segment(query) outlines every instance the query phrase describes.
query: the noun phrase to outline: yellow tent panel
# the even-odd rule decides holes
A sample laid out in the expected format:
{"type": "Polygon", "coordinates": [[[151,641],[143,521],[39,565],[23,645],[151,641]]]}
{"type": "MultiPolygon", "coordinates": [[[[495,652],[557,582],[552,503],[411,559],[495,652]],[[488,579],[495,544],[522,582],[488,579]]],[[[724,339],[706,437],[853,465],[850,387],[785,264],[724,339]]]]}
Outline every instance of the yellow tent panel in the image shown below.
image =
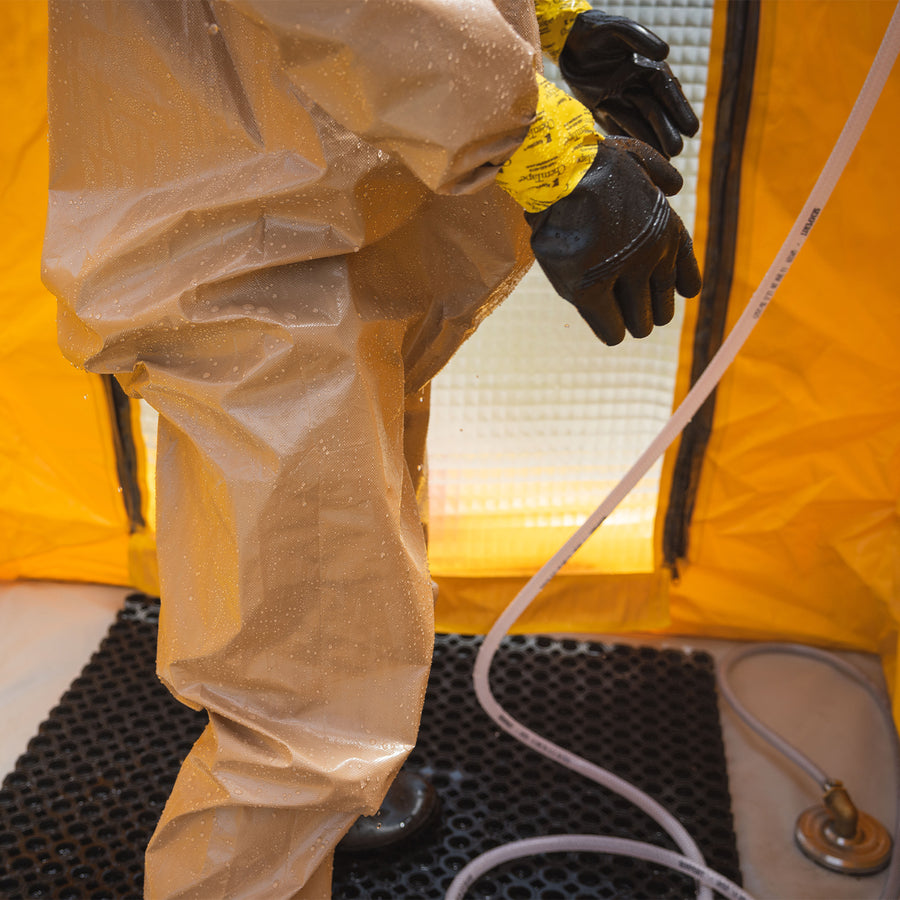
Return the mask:
{"type": "MultiPolygon", "coordinates": [[[[788,276],[742,352],[719,386],[712,434],[702,468],[686,557],[670,590],[672,631],[747,639],[772,638],[865,649],[893,656],[900,613],[900,364],[900,308],[897,287],[896,211],[900,206],[895,150],[900,140],[900,82],[895,72],[845,173],[788,276]]],[[[742,161],[737,240],[729,313],[729,328],[766,271],[808,195],[850,111],[893,11],[892,2],[763,3],[751,109],[742,161]]],[[[680,392],[686,389],[694,329],[686,324],[680,392]]],[[[719,53],[726,6],[716,7],[719,53]]],[[[707,237],[700,225],[696,241],[702,247],[707,237]]]]}
{"type": "Polygon", "coordinates": [[[55,300],[40,283],[40,256],[45,217],[47,181],[46,64],[47,17],[44,3],[18,2],[0,4],[4,52],[0,57],[3,73],[0,112],[5,123],[0,145],[0,166],[3,188],[0,198],[0,221],[4,238],[0,259],[0,298],[4,335],[0,357],[0,417],[4,424],[4,438],[0,443],[0,579],[32,578],[128,584],[129,523],[117,475],[108,387],[101,378],[80,372],[64,360],[56,345],[55,300]]]}

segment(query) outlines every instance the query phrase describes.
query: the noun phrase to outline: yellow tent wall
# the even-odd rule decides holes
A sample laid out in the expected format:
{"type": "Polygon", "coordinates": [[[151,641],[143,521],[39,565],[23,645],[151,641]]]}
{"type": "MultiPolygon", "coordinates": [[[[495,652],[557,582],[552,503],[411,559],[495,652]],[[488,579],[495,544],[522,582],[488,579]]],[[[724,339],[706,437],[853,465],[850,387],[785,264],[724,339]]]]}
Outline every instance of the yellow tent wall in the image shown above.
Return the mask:
{"type": "MultiPolygon", "coordinates": [[[[670,591],[671,631],[746,639],[773,638],[880,651],[892,667],[900,618],[900,303],[896,217],[900,202],[895,150],[900,142],[900,82],[896,68],[844,175],[787,278],[736,361],[719,386],[712,435],[703,465],[685,560],[670,591]]],[[[849,113],[893,11],[893,2],[763,2],[751,109],[743,158],[737,248],[728,321],[733,322],[762,278],[807,197],[849,113]]],[[[721,58],[726,4],[717,6],[711,79],[716,78],[721,58]]],[[[685,323],[679,394],[686,391],[694,327],[685,323]]],[[[705,205],[698,213],[697,246],[705,246],[705,205]]],[[[715,127],[709,100],[704,130],[715,127]]],[[[701,165],[710,166],[711,146],[706,145],[701,165]]]]}
{"type": "MultiPolygon", "coordinates": [[[[900,135],[900,86],[895,74],[840,185],[781,290],[718,392],[712,437],[703,463],[686,556],[677,562],[678,579],[670,582],[660,547],[657,573],[555,581],[521,628],[575,631],[661,628],[690,634],[791,639],[881,652],[893,666],[900,614],[897,504],[900,497],[900,360],[894,217],[900,203],[894,158],[900,135]]],[[[0,578],[56,579],[129,584],[153,590],[152,535],[138,527],[126,509],[117,473],[107,385],[68,366],[55,347],[54,302],[39,283],[39,262],[46,193],[45,10],[43,3],[8,1],[0,5],[3,42],[3,190],[0,207],[6,240],[0,251],[0,290],[4,327],[0,403],[7,429],[0,441],[0,578]]],[[[738,238],[729,318],[732,322],[764,272],[799,211],[851,107],[894,6],[892,2],[763,2],[753,96],[743,160],[738,238]]],[[[447,579],[443,582],[438,621],[447,629],[483,630],[522,584],[516,579],[447,579]]],[[[701,179],[708,178],[728,6],[716,7],[701,179]]],[[[687,388],[696,304],[687,305],[679,394],[687,388]]],[[[704,216],[709,204],[701,188],[696,243],[702,252],[708,236],[704,216]]],[[[675,452],[667,456],[666,471],[670,480],[675,452]]],[[[659,521],[666,515],[665,478],[659,521]]]]}
{"type": "Polygon", "coordinates": [[[0,302],[3,339],[0,348],[0,420],[4,424],[0,447],[0,580],[27,578],[128,584],[132,526],[124,504],[117,473],[109,387],[101,378],[79,372],[63,359],[56,345],[55,301],[40,282],[40,256],[45,218],[47,182],[46,61],[47,17],[45,4],[37,2],[5,2],[0,5],[0,31],[4,45],[0,60],[3,73],[0,107],[4,128],[0,144],[0,227],[4,236],[0,258],[0,302]]]}

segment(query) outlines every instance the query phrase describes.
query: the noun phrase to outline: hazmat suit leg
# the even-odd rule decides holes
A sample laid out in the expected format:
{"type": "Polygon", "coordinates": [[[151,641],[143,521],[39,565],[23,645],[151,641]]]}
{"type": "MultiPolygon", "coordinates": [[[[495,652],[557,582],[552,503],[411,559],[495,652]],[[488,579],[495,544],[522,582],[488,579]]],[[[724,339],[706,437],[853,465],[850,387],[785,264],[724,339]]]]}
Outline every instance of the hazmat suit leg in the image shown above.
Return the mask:
{"type": "Polygon", "coordinates": [[[100,0],[87,4],[51,2],[49,77],[51,189],[43,263],[44,281],[59,300],[59,344],[72,362],[92,372],[115,373],[131,396],[145,398],[159,413],[157,526],[162,602],[157,670],[180,701],[209,711],[210,723],[182,768],[146,856],[146,895],[153,899],[233,900],[328,897],[332,847],[358,815],[374,813],[415,740],[433,643],[433,600],[415,486],[425,427],[419,394],[487,312],[508,295],[531,261],[521,210],[493,184],[497,167],[522,140],[534,115],[537,25],[528,1],[291,3],[100,0]]]}
{"type": "Polygon", "coordinates": [[[294,343],[278,335],[252,315],[227,329],[228,338],[187,359],[195,340],[179,345],[180,371],[144,371],[126,383],[160,409],[159,460],[159,540],[163,599],[158,671],[181,700],[210,712],[210,724],[184,764],[147,855],[147,897],[323,897],[329,894],[331,848],[358,815],[373,813],[414,742],[432,651],[432,594],[412,477],[405,459],[405,391],[400,329],[381,322],[362,322],[347,294],[334,296],[320,323],[304,325],[294,343]],[[232,355],[234,347],[256,342],[270,352],[254,366],[232,355]]]}

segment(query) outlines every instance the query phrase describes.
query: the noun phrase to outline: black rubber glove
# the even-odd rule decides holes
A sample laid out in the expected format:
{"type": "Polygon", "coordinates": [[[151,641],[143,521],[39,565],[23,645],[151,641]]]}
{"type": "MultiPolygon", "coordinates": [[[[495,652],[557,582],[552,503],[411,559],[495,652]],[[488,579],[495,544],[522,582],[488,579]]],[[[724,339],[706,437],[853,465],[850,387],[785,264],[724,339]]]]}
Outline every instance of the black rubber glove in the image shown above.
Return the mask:
{"type": "Polygon", "coordinates": [[[644,143],[630,138],[610,137],[599,144],[596,159],[573,191],[540,213],[524,213],[532,231],[531,246],[540,265],[558,293],[573,304],[597,336],[609,346],[622,342],[626,329],[636,338],[647,336],[655,325],[664,325],[674,317],[674,290],[689,298],[700,292],[701,278],[688,231],[665,197],[681,190],[682,176],[665,158],[644,143]]]}
{"type": "Polygon", "coordinates": [[[683,148],[682,135],[692,136],[697,132],[699,122],[670,68],[664,61],[669,51],[668,45],[649,30],[630,19],[593,10],[582,13],[576,18],[559,59],[559,68],[575,97],[590,109],[599,125],[609,134],[630,136],[646,142],[667,156],[676,156],[683,148]]]}

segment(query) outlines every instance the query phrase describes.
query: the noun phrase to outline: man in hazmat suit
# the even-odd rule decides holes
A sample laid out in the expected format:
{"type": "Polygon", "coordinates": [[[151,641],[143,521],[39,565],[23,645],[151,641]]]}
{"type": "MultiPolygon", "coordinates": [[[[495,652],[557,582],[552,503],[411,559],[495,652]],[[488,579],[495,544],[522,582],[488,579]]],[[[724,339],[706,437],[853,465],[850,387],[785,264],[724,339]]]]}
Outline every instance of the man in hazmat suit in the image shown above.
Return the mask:
{"type": "Polygon", "coordinates": [[[700,289],[688,235],[665,199],[681,182],[664,157],[636,139],[600,136],[587,108],[540,77],[541,38],[579,95],[612,130],[642,137],[672,155],[696,122],[664,62],[666,45],[634,23],[592,12],[583,0],[539,2],[540,34],[533,0],[236,0],[51,2],[49,75],[51,186],[43,280],[59,299],[59,339],[68,359],[92,372],[114,373],[131,397],[142,397],[159,411],[157,528],[162,600],[158,674],[182,702],[209,712],[209,725],[185,761],[147,852],[145,891],[150,898],[324,898],[330,895],[332,849],[358,816],[374,813],[415,740],[434,641],[432,591],[418,506],[428,383],[486,314],[510,292],[534,256],[603,341],[613,344],[672,318],[674,288],[689,297],[700,289]]]}

